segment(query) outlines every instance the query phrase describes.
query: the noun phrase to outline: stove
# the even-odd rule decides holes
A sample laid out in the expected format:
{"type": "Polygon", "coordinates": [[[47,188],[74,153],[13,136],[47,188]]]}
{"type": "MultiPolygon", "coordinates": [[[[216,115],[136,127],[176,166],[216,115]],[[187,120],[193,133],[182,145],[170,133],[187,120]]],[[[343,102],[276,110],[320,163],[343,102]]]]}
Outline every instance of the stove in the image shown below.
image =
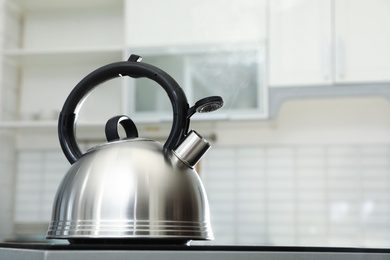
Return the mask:
{"type": "Polygon", "coordinates": [[[140,259],[147,260],[157,259],[159,260],[200,259],[204,260],[213,259],[234,260],[239,259],[247,260],[256,259],[271,259],[275,260],[282,259],[294,260],[317,259],[374,259],[390,259],[390,249],[370,248],[352,248],[330,247],[291,247],[269,246],[215,246],[185,245],[140,245],[118,244],[50,244],[28,243],[0,243],[0,259],[15,260],[25,259],[36,260],[74,260],[78,259],[89,260],[104,260],[108,259],[117,260],[136,260],[140,259]]]}

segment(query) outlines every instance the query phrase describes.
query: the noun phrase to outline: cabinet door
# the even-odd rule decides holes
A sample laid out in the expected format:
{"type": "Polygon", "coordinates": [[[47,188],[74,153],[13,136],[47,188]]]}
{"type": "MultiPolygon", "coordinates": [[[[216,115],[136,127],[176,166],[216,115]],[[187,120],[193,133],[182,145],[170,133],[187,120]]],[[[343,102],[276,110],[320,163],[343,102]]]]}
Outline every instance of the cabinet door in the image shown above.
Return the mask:
{"type": "Polygon", "coordinates": [[[270,7],[270,35],[269,56],[270,72],[269,81],[271,86],[284,86],[288,85],[301,86],[303,85],[330,84],[332,79],[331,74],[331,0],[273,0],[269,1],[270,7]]]}
{"type": "MultiPolygon", "coordinates": [[[[264,46],[253,45],[249,46],[237,45],[230,48],[221,49],[220,46],[212,46],[201,48],[185,48],[173,50],[161,49],[159,53],[152,53],[143,56],[143,62],[151,64],[165,71],[174,78],[183,89],[191,106],[201,99],[210,96],[221,96],[225,103],[222,109],[213,113],[204,115],[198,113],[193,117],[201,120],[224,119],[244,119],[265,117],[267,112],[266,105],[267,91],[265,87],[264,72],[264,46]]],[[[156,82],[143,78],[131,79],[130,84],[134,85],[129,92],[129,99],[131,104],[128,109],[137,121],[156,121],[172,119],[172,106],[164,90],[156,82]]],[[[146,53],[148,49],[143,49],[136,53],[146,53]]]]}
{"type": "Polygon", "coordinates": [[[335,53],[336,57],[335,76],[336,81],[340,83],[345,82],[371,82],[390,81],[390,0],[336,0],[335,3],[335,16],[336,20],[335,25],[335,53]]]}
{"type": "Polygon", "coordinates": [[[130,47],[171,46],[184,45],[245,42],[251,42],[263,40],[265,36],[265,23],[266,17],[265,0],[245,0],[235,1],[215,0],[211,1],[207,0],[189,0],[185,1],[175,0],[156,1],[150,0],[126,0],[126,20],[127,42],[130,47]]]}

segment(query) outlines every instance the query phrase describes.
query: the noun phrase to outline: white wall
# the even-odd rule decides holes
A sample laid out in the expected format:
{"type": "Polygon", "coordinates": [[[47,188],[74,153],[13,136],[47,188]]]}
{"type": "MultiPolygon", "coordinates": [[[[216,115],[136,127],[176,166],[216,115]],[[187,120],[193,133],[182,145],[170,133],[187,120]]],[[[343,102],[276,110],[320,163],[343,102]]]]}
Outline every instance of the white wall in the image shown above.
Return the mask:
{"type": "Polygon", "coordinates": [[[390,221],[388,217],[390,199],[390,102],[383,98],[368,97],[364,98],[305,100],[295,100],[286,102],[275,120],[271,121],[244,123],[240,126],[239,122],[218,124],[215,131],[217,140],[202,162],[201,174],[209,196],[212,221],[216,239],[211,243],[219,244],[311,246],[386,247],[390,241],[390,221]]]}
{"type": "Polygon", "coordinates": [[[215,126],[215,133],[217,133],[217,145],[264,145],[287,144],[322,144],[343,143],[347,144],[376,143],[390,143],[390,103],[388,99],[380,97],[354,97],[352,98],[329,98],[290,100],[286,102],[282,105],[276,118],[272,120],[253,122],[221,122],[215,126]]]}
{"type": "MultiPolygon", "coordinates": [[[[0,165],[1,169],[0,174],[0,197],[1,201],[0,204],[0,241],[11,236],[13,229],[13,197],[14,175],[10,173],[14,172],[14,154],[13,150],[14,142],[12,132],[0,130],[0,165]]],[[[15,111],[13,106],[14,106],[16,98],[16,92],[13,88],[9,89],[0,88],[0,118],[4,119],[11,116],[15,111]]],[[[0,49],[11,40],[3,34],[7,16],[4,12],[5,0],[0,0],[0,49]]],[[[1,59],[0,66],[0,84],[4,85],[8,83],[5,76],[13,76],[8,74],[13,71],[12,69],[6,68],[1,59]]]]}

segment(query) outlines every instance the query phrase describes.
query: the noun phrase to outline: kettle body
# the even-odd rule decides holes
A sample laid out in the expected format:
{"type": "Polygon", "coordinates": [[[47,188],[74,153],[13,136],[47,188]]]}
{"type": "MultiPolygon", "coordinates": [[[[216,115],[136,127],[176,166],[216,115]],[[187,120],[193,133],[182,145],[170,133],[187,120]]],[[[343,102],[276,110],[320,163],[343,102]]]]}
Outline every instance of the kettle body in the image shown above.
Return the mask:
{"type": "Polygon", "coordinates": [[[48,238],[65,238],[74,242],[97,239],[125,239],[135,241],[156,240],[173,241],[206,240],[213,238],[210,222],[209,206],[205,190],[199,177],[195,170],[186,165],[172,153],[162,157],[163,145],[153,140],[137,138],[135,139],[118,141],[96,147],[84,154],[78,161],[73,164],[62,181],[55,198],[52,221],[48,231],[48,238]]]}

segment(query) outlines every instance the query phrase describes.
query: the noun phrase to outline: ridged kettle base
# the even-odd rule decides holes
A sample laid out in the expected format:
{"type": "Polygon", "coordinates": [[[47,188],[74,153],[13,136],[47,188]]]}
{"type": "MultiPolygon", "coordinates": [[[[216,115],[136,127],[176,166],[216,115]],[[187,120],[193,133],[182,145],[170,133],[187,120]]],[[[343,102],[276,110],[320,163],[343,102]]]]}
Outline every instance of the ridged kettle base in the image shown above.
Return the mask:
{"type": "Polygon", "coordinates": [[[68,239],[70,244],[97,245],[154,245],[152,246],[161,245],[190,245],[192,239],[180,238],[182,239],[162,238],[158,239],[148,238],[150,239],[144,238],[80,238],[74,239],[68,239]]]}
{"type": "Polygon", "coordinates": [[[75,239],[76,244],[78,239],[84,240],[92,239],[93,242],[95,238],[106,239],[108,243],[112,239],[129,239],[128,243],[134,240],[132,239],[145,239],[144,243],[151,239],[165,239],[182,241],[189,240],[209,240],[213,239],[211,228],[209,224],[205,222],[173,221],[97,221],[80,220],[76,221],[53,221],[50,225],[46,237],[50,239],[66,239],[70,240],[75,239]]]}

